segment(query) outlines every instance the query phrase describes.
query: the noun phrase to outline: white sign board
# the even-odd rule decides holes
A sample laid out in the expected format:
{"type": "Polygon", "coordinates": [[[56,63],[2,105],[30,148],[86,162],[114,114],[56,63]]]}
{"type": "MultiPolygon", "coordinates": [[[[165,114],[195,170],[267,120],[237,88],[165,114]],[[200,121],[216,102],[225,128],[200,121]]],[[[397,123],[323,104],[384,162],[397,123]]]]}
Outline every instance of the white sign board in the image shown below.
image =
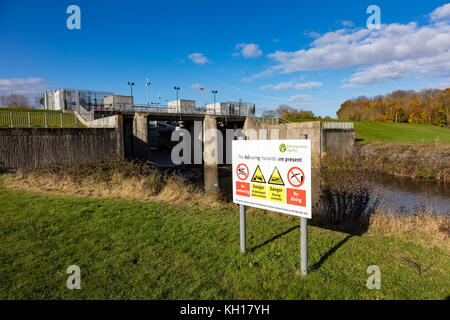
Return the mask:
{"type": "Polygon", "coordinates": [[[233,187],[233,202],[239,204],[283,213],[311,219],[311,140],[238,140],[232,142],[232,165],[233,187]]]}

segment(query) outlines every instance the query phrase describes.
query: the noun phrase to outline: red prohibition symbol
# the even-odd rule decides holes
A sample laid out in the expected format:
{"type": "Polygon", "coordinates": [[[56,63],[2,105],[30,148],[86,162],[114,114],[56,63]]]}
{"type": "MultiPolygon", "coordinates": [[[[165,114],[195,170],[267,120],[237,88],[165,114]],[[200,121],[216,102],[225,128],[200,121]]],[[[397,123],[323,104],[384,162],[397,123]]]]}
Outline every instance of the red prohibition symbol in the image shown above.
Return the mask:
{"type": "Polygon", "coordinates": [[[305,177],[304,173],[300,168],[296,167],[292,167],[288,172],[287,177],[289,182],[292,186],[297,188],[303,185],[304,181],[305,181],[305,177]]]}
{"type": "Polygon", "coordinates": [[[249,170],[247,166],[248,165],[243,164],[239,164],[236,169],[237,177],[241,180],[246,180],[248,178],[249,174],[249,170]]]}

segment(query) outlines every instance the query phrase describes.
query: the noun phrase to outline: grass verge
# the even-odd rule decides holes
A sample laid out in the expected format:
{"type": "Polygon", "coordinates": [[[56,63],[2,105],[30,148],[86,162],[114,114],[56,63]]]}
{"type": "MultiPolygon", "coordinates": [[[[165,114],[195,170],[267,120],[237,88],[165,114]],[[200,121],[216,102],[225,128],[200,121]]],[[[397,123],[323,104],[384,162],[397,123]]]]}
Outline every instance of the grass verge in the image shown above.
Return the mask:
{"type": "Polygon", "coordinates": [[[128,190],[127,181],[139,175],[130,168],[118,176],[116,171],[98,170],[98,164],[93,172],[88,168],[80,174],[78,182],[71,182],[66,174],[51,190],[47,187],[56,180],[41,181],[39,192],[24,192],[26,176],[5,175],[0,181],[0,299],[446,299],[450,290],[448,274],[450,270],[448,239],[448,219],[429,216],[423,218],[427,225],[419,223],[416,217],[404,217],[402,224],[388,215],[374,215],[367,233],[358,236],[318,226],[314,219],[309,226],[309,276],[302,279],[298,274],[300,259],[298,218],[254,209],[249,210],[247,217],[247,239],[248,254],[242,256],[239,251],[239,222],[237,206],[209,200],[203,193],[185,184],[178,184],[169,194],[171,177],[145,178],[128,190]],[[368,290],[365,284],[369,276],[366,271],[369,265],[377,265],[381,268],[382,278],[381,290],[368,290]],[[67,267],[74,264],[81,268],[81,290],[66,289],[67,267]],[[141,195],[136,193],[142,188],[148,189],[148,179],[165,182],[147,193],[147,201],[137,201],[141,195]],[[111,179],[117,179],[104,195],[99,184],[111,179]],[[82,196],[89,186],[94,187],[92,197],[82,196]],[[79,190],[70,185],[62,187],[63,182],[78,183],[79,190]]]}

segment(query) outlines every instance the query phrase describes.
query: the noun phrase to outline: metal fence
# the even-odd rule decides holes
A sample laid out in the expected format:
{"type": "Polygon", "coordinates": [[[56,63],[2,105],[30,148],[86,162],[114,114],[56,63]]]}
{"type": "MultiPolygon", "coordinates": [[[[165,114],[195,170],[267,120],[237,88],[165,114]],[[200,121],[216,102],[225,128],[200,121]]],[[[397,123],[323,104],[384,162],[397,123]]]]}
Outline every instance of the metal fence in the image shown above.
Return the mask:
{"type": "Polygon", "coordinates": [[[79,122],[75,114],[64,114],[60,112],[30,112],[0,111],[0,128],[71,128],[86,127],[79,122]]]}

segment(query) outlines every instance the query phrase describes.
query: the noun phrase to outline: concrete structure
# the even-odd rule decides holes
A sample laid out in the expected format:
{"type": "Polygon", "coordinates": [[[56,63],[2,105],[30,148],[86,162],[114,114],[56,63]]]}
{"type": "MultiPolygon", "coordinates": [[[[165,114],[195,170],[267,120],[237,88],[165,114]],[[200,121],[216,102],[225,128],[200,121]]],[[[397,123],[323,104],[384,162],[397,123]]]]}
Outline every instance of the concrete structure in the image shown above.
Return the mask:
{"type": "Polygon", "coordinates": [[[195,111],[195,101],[193,100],[177,99],[179,100],[175,100],[168,102],[168,111],[172,113],[194,113],[195,111]]]}
{"type": "Polygon", "coordinates": [[[112,109],[120,111],[132,111],[133,109],[134,103],[133,98],[132,96],[128,96],[118,95],[112,94],[114,95],[106,96],[104,99],[104,105],[106,109],[112,109]]]}
{"type": "Polygon", "coordinates": [[[206,104],[206,112],[209,114],[223,115],[230,116],[255,116],[255,104],[246,102],[215,102],[217,103],[206,104]]]}
{"type": "Polygon", "coordinates": [[[0,129],[0,171],[30,170],[34,168],[55,164],[69,164],[92,160],[100,160],[108,158],[112,154],[117,153],[123,156],[123,144],[121,127],[109,129],[5,129],[0,129]]]}
{"type": "Polygon", "coordinates": [[[249,140],[298,139],[301,134],[307,134],[307,138],[311,140],[312,166],[316,168],[320,167],[320,160],[322,156],[333,157],[343,157],[352,150],[355,142],[355,136],[353,128],[343,129],[323,128],[322,123],[318,121],[314,122],[305,122],[289,123],[274,125],[264,124],[259,122],[252,118],[247,118],[245,122],[243,130],[249,140]]]}

